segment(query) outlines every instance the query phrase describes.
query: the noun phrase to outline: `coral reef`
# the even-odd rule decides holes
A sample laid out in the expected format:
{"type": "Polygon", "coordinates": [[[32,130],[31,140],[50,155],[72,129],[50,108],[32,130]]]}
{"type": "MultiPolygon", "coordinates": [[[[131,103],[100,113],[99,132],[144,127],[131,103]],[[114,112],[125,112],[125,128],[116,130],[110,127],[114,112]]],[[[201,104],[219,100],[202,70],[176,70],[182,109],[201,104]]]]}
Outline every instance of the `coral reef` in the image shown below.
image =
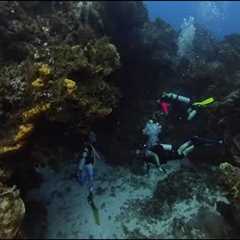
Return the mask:
{"type": "Polygon", "coordinates": [[[25,207],[23,202],[19,195],[19,190],[17,190],[15,186],[14,186],[10,188],[5,186],[0,183],[0,200],[1,198],[0,207],[0,238],[3,239],[13,239],[18,237],[21,233],[21,227],[22,221],[24,217],[25,211],[25,207]]]}
{"type": "Polygon", "coordinates": [[[35,88],[42,88],[44,85],[44,83],[42,79],[38,78],[32,82],[32,86],[35,88]]]}
{"type": "Polygon", "coordinates": [[[31,120],[36,119],[43,113],[50,109],[51,105],[50,103],[43,103],[39,104],[35,106],[28,110],[22,112],[22,118],[24,122],[29,122],[31,120]]]}
{"type": "MultiPolygon", "coordinates": [[[[74,124],[82,124],[78,122],[84,114],[88,122],[88,116],[93,119],[104,116],[110,113],[117,103],[116,92],[109,76],[112,72],[120,66],[120,58],[115,46],[111,44],[106,38],[90,42],[84,46],[78,45],[72,46],[66,45],[49,48],[52,56],[49,60],[45,49],[39,53],[41,61],[36,61],[31,68],[28,63],[28,59],[15,70],[8,66],[6,71],[2,71],[0,75],[0,79],[10,82],[21,77],[21,82],[23,82],[25,87],[21,96],[19,93],[19,89],[17,88],[7,92],[8,86],[1,80],[1,88],[3,92],[2,98],[5,100],[5,104],[13,106],[13,111],[12,116],[16,112],[22,116],[22,122],[29,122],[37,119],[50,109],[50,119],[53,120],[53,115],[57,121],[57,116],[66,115],[64,111],[74,111],[79,110],[78,115],[79,117],[74,124]],[[74,102],[74,109],[68,108],[67,105],[73,105],[74,102]],[[42,63],[48,60],[52,63],[42,63]],[[14,104],[18,101],[18,105],[14,104]]],[[[30,59],[35,58],[30,55],[30,59]]]]}
{"type": "Polygon", "coordinates": [[[77,85],[76,87],[76,82],[70,79],[64,79],[64,82],[65,86],[67,89],[68,94],[71,95],[72,94],[75,89],[76,91],[77,85]]]}
{"type": "Polygon", "coordinates": [[[230,190],[231,197],[235,200],[239,201],[240,199],[240,170],[239,168],[234,166],[227,162],[223,163],[221,163],[219,167],[221,172],[223,173],[224,182],[227,187],[228,192],[230,190]]]}
{"type": "MultiPolygon", "coordinates": [[[[143,140],[141,131],[148,119],[160,120],[156,115],[150,116],[154,109],[151,100],[157,97],[164,90],[173,88],[178,92],[198,100],[205,97],[214,97],[216,102],[204,110],[207,123],[205,129],[200,128],[201,122],[194,127],[205,134],[211,133],[224,138],[226,154],[224,162],[228,159],[234,166],[221,165],[221,170],[229,176],[238,171],[240,164],[240,130],[239,126],[240,68],[236,63],[240,61],[240,34],[234,34],[219,42],[204,29],[190,21],[190,40],[186,47],[178,51],[177,43],[182,44],[183,35],[177,33],[171,26],[160,19],[150,21],[143,2],[101,2],[85,1],[71,2],[57,1],[45,2],[39,1],[27,2],[0,2],[0,35],[0,121],[2,127],[0,131],[0,190],[5,193],[8,188],[4,185],[11,178],[13,170],[25,173],[24,168],[29,169],[36,163],[46,162],[55,164],[63,159],[63,151],[60,146],[75,145],[79,148],[79,144],[93,126],[100,134],[100,139],[105,147],[106,154],[114,162],[129,163],[131,156],[130,152],[143,140]],[[32,159],[22,166],[20,158],[32,159]],[[195,53],[184,59],[188,50],[195,53]],[[111,141],[111,148],[105,142],[111,141]]],[[[2,196],[10,207],[2,206],[8,218],[2,219],[5,215],[0,212],[1,222],[5,224],[15,219],[9,230],[0,224],[0,238],[12,238],[16,236],[24,213],[24,205],[14,189],[13,192],[2,196]]],[[[176,143],[180,134],[178,126],[191,135],[194,129],[190,126],[186,127],[169,121],[168,126],[169,140],[176,143]],[[174,134],[170,134],[174,126],[174,134]]],[[[229,177],[229,191],[237,196],[239,185],[229,177]]]]}
{"type": "Polygon", "coordinates": [[[33,130],[34,125],[29,123],[30,124],[21,125],[20,124],[19,129],[14,139],[15,142],[18,142],[24,140],[33,130]]]}
{"type": "Polygon", "coordinates": [[[42,76],[49,76],[51,72],[51,69],[48,64],[43,64],[39,67],[38,71],[41,77],[42,76]]]}
{"type": "Polygon", "coordinates": [[[1,146],[0,149],[0,154],[3,154],[14,151],[14,152],[22,147],[22,144],[18,143],[18,144],[11,146],[1,146]]]}

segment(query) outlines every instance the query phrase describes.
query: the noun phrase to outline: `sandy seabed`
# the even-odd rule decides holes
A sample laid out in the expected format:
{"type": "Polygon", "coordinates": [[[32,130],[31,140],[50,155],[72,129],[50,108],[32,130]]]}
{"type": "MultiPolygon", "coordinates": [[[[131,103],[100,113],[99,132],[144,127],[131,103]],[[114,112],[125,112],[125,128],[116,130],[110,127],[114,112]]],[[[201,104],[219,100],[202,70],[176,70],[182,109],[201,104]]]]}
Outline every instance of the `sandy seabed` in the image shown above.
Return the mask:
{"type": "MultiPolygon", "coordinates": [[[[153,167],[148,175],[138,176],[134,174],[127,169],[122,167],[112,167],[102,161],[96,162],[95,191],[95,197],[94,199],[97,209],[94,210],[88,203],[87,199],[88,191],[87,186],[81,186],[72,176],[76,171],[76,164],[72,163],[62,168],[60,172],[55,172],[51,169],[45,168],[37,169],[42,175],[44,180],[40,188],[32,190],[27,197],[34,201],[41,201],[47,208],[47,221],[44,226],[37,217],[34,217],[34,227],[30,229],[28,234],[30,238],[36,238],[40,237],[53,239],[56,238],[64,238],[68,239],[77,238],[91,239],[96,238],[100,239],[113,238],[183,238],[187,238],[195,236],[203,238],[210,235],[204,235],[204,230],[193,229],[187,229],[182,223],[186,223],[199,214],[199,210],[203,207],[213,214],[217,218],[221,216],[216,210],[215,201],[220,200],[227,202],[227,200],[221,192],[215,192],[209,193],[208,189],[204,190],[207,197],[208,201],[199,202],[195,197],[182,201],[176,201],[170,210],[166,205],[166,210],[162,216],[154,219],[142,214],[141,208],[151,198],[154,191],[159,180],[166,178],[170,173],[179,171],[181,167],[180,162],[176,160],[163,165],[167,173],[160,172],[153,167]],[[180,227],[176,224],[180,221],[180,227]]],[[[213,233],[213,237],[217,237],[213,233]]]]}

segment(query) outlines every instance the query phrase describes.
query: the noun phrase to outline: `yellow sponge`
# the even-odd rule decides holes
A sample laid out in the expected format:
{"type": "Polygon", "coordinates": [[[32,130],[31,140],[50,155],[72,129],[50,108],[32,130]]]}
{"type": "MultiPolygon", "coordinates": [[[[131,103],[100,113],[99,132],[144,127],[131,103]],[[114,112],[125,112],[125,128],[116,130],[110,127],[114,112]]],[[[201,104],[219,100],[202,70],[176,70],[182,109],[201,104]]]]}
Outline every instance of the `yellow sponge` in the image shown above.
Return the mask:
{"type": "Polygon", "coordinates": [[[34,125],[30,123],[22,125],[21,126],[20,124],[19,129],[14,139],[15,142],[18,142],[24,139],[32,132],[34,125]]]}
{"type": "Polygon", "coordinates": [[[42,64],[38,71],[40,72],[38,73],[42,76],[46,76],[50,75],[51,71],[51,69],[48,64],[42,64]]]}
{"type": "Polygon", "coordinates": [[[32,82],[32,86],[35,88],[40,88],[44,86],[44,83],[42,79],[41,78],[37,78],[36,80],[32,82]]]}
{"type": "Polygon", "coordinates": [[[49,103],[44,103],[46,104],[41,104],[37,105],[29,110],[26,111],[22,113],[22,116],[25,121],[33,118],[38,116],[44,112],[45,112],[49,109],[50,109],[51,104],[49,103]]]}
{"type": "Polygon", "coordinates": [[[76,91],[77,85],[76,87],[76,82],[70,79],[66,79],[68,78],[64,79],[64,84],[67,89],[68,94],[72,94],[75,89],[76,91]]]}

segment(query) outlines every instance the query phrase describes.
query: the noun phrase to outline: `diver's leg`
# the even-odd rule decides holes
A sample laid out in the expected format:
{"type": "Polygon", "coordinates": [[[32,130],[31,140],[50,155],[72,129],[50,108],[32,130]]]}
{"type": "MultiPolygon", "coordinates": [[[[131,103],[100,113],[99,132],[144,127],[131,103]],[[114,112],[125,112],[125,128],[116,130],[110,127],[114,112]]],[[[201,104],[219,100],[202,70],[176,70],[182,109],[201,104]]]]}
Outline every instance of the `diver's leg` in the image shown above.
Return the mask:
{"type": "Polygon", "coordinates": [[[197,114],[197,110],[193,109],[192,110],[188,112],[188,115],[187,120],[189,121],[193,119],[196,115],[197,114]]]}
{"type": "Polygon", "coordinates": [[[193,109],[190,107],[187,109],[187,113],[189,114],[193,109]]]}
{"type": "Polygon", "coordinates": [[[160,160],[157,154],[156,155],[155,160],[155,164],[157,168],[160,172],[162,172],[166,173],[166,170],[161,166],[160,161],[160,160]]]}
{"type": "Polygon", "coordinates": [[[184,150],[192,144],[192,143],[191,139],[190,141],[188,141],[181,145],[177,150],[178,154],[181,155],[182,155],[184,150]]]}
{"type": "Polygon", "coordinates": [[[186,156],[191,152],[193,151],[194,147],[194,145],[192,145],[187,148],[183,150],[183,155],[186,156]]]}
{"type": "Polygon", "coordinates": [[[223,142],[223,140],[210,139],[201,137],[198,137],[198,141],[199,141],[203,144],[222,144],[223,142]]]}
{"type": "Polygon", "coordinates": [[[149,162],[145,162],[146,166],[145,164],[146,168],[146,171],[148,175],[149,173],[150,167],[150,163],[149,162]]]}
{"type": "Polygon", "coordinates": [[[84,185],[85,182],[87,178],[87,175],[86,166],[83,166],[82,170],[80,172],[79,170],[78,176],[78,180],[80,184],[80,185],[84,185]]]}
{"type": "Polygon", "coordinates": [[[88,200],[90,201],[94,200],[93,199],[94,183],[93,185],[94,181],[94,171],[93,164],[89,164],[87,165],[86,166],[88,177],[88,185],[89,193],[88,200]]]}

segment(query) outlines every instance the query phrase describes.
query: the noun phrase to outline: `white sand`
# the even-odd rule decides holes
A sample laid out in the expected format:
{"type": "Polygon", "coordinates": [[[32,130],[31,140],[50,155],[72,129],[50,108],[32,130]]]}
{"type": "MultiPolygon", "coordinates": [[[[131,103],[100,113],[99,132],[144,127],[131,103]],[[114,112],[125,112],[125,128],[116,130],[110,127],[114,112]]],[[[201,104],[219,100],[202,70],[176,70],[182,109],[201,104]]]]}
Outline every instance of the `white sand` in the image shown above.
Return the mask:
{"type": "MultiPolygon", "coordinates": [[[[95,165],[97,170],[95,183],[96,191],[95,202],[99,210],[100,218],[100,225],[96,225],[92,209],[87,202],[87,186],[82,187],[75,181],[68,177],[75,172],[75,166],[72,164],[63,169],[58,174],[48,169],[38,169],[43,175],[45,180],[40,189],[36,189],[29,194],[30,199],[41,200],[46,204],[48,212],[48,228],[44,238],[82,238],[86,239],[93,238],[105,239],[114,238],[125,238],[133,235],[128,234],[138,230],[137,236],[171,238],[177,237],[173,233],[172,225],[173,226],[174,219],[182,219],[186,222],[197,213],[202,204],[195,199],[188,201],[177,202],[171,211],[166,207],[166,213],[159,219],[152,220],[148,218],[143,218],[139,212],[139,207],[132,208],[131,203],[136,200],[142,202],[151,197],[158,181],[165,178],[167,174],[161,173],[155,169],[151,169],[149,175],[141,176],[136,176],[126,169],[121,167],[113,168],[107,165],[103,162],[99,162],[95,165]]],[[[168,173],[179,170],[180,166],[178,161],[171,161],[164,166],[168,173]]],[[[226,200],[221,193],[211,193],[213,199],[221,199],[226,200]]],[[[214,210],[214,208],[206,203],[206,206],[214,210]]],[[[33,238],[38,236],[29,236],[33,238]]]]}

